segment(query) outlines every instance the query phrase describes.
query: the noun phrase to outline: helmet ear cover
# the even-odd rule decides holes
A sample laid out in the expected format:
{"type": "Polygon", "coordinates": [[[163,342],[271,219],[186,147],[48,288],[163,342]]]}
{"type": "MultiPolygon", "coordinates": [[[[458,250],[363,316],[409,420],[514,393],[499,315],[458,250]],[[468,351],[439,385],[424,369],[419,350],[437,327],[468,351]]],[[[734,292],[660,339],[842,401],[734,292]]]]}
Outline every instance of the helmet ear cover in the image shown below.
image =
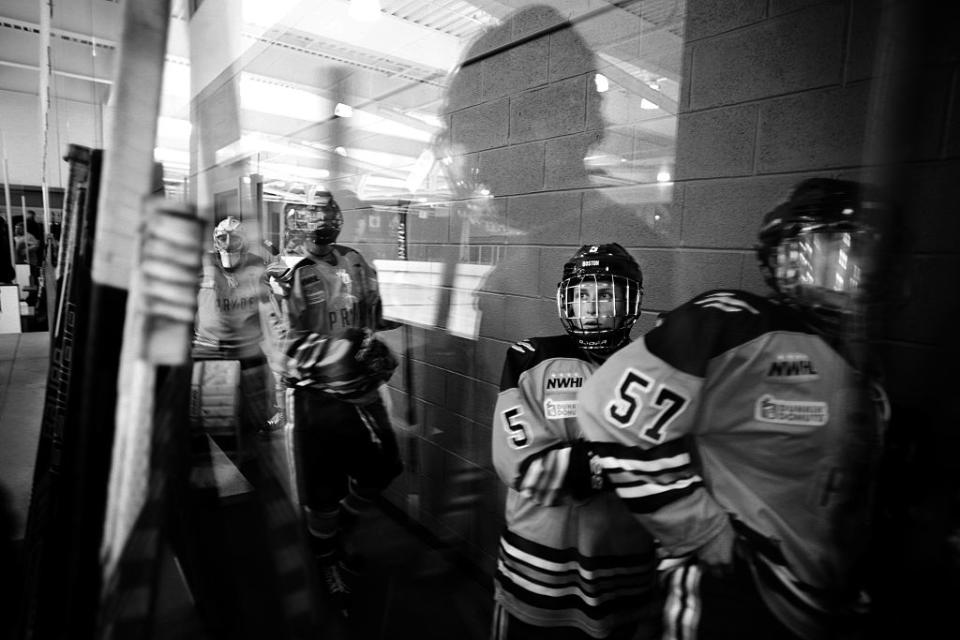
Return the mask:
{"type": "Polygon", "coordinates": [[[564,266],[562,279],[557,288],[557,304],[558,314],[566,332],[576,339],[583,350],[606,352],[616,349],[628,340],[631,329],[639,317],[643,291],[643,277],[639,265],[619,244],[603,245],[584,245],[564,266]]]}

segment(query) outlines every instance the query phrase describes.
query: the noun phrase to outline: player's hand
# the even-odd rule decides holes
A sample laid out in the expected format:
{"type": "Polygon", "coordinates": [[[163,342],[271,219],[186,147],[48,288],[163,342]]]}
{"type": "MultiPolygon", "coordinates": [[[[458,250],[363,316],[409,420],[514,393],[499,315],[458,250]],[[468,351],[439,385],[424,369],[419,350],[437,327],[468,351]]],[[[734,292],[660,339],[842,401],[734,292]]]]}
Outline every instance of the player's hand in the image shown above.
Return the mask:
{"type": "Polygon", "coordinates": [[[274,295],[282,297],[286,297],[290,291],[291,285],[288,277],[290,270],[282,261],[277,261],[269,264],[264,270],[262,277],[263,281],[268,285],[274,295]]]}
{"type": "Polygon", "coordinates": [[[726,576],[731,574],[733,570],[734,550],[737,536],[729,520],[726,520],[720,532],[694,552],[699,562],[707,573],[717,576],[726,576]]]}

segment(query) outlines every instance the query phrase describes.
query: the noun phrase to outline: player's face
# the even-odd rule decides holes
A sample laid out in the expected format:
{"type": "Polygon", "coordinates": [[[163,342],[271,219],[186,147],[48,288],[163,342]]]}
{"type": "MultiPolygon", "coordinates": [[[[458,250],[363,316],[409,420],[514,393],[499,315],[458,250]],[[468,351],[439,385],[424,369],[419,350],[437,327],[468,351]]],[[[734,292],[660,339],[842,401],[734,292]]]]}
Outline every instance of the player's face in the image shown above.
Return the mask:
{"type": "Polygon", "coordinates": [[[568,300],[568,316],[579,317],[583,329],[612,329],[616,327],[618,317],[623,317],[626,313],[626,294],[624,285],[615,285],[609,281],[597,280],[587,280],[575,286],[568,300]]]}

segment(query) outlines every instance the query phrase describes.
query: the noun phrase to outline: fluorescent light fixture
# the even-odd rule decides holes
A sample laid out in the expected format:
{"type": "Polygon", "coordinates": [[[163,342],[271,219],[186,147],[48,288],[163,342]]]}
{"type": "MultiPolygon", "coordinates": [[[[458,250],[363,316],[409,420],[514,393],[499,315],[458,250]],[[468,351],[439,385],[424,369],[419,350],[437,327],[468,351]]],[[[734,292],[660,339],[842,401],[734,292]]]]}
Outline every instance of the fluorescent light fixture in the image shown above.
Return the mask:
{"type": "Polygon", "coordinates": [[[348,118],[353,117],[353,108],[350,106],[343,103],[337,103],[334,109],[334,114],[339,117],[348,118]]]}
{"type": "Polygon", "coordinates": [[[349,14],[353,19],[363,22],[372,22],[378,20],[381,14],[381,6],[379,0],[350,0],[349,14]]]}
{"type": "Polygon", "coordinates": [[[594,79],[597,92],[602,93],[609,91],[609,82],[606,76],[602,75],[604,74],[596,73],[594,79]]]}
{"type": "Polygon", "coordinates": [[[645,98],[641,98],[640,108],[644,110],[654,110],[659,108],[658,105],[649,100],[645,98]]]}
{"type": "Polygon", "coordinates": [[[661,169],[658,173],[656,177],[658,182],[663,183],[669,182],[672,180],[672,176],[670,172],[665,169],[661,169]]]}

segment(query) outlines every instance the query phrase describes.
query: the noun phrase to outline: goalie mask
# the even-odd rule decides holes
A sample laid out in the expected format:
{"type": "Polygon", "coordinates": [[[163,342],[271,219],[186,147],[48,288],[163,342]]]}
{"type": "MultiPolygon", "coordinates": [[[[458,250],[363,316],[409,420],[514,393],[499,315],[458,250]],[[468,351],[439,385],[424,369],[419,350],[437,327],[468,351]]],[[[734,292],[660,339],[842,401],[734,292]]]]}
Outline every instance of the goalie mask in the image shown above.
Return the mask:
{"type": "Polygon", "coordinates": [[[242,222],[233,216],[228,216],[215,226],[213,234],[214,249],[218,252],[222,266],[228,269],[235,268],[241,263],[247,244],[242,222]]]}
{"type": "Polygon", "coordinates": [[[562,279],[557,288],[557,303],[560,319],[567,333],[576,339],[582,349],[607,353],[618,348],[628,340],[631,329],[639,317],[643,291],[643,277],[640,267],[625,249],[615,244],[585,245],[563,266],[562,279]]]}
{"type": "Polygon", "coordinates": [[[339,207],[330,192],[317,190],[309,195],[306,203],[290,210],[287,219],[288,227],[291,237],[301,238],[308,243],[312,243],[316,245],[328,245],[335,242],[342,228],[343,218],[339,207]]]}
{"type": "Polygon", "coordinates": [[[768,283],[785,302],[816,315],[822,326],[831,326],[842,317],[859,311],[872,295],[877,283],[872,281],[880,237],[878,230],[867,220],[886,208],[883,204],[865,197],[861,186],[857,182],[813,177],[800,183],[785,202],[776,207],[765,216],[758,235],[757,253],[761,268],[768,283]]]}

